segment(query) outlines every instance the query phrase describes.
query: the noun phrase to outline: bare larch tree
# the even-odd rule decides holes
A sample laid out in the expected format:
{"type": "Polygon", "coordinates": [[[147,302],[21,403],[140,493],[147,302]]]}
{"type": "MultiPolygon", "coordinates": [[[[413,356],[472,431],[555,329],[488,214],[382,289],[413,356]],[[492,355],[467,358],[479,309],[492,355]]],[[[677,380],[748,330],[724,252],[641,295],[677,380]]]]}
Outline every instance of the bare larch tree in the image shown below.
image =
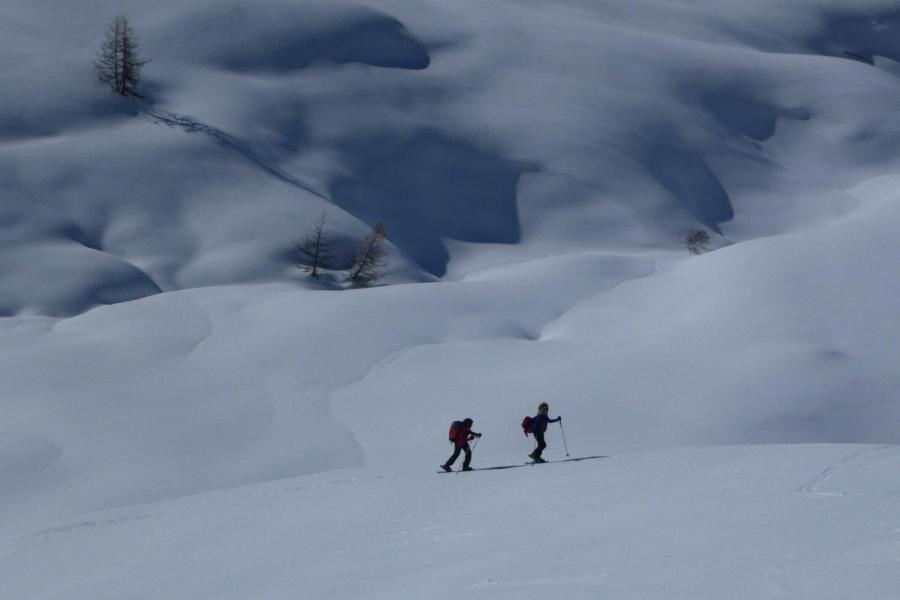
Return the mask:
{"type": "Polygon", "coordinates": [[[297,244],[298,258],[297,266],[310,274],[314,278],[319,278],[321,269],[330,268],[332,253],[325,237],[326,212],[323,210],[317,223],[309,227],[307,235],[297,244]]]}
{"type": "Polygon", "coordinates": [[[379,222],[374,225],[371,232],[364,237],[357,248],[353,264],[347,274],[348,279],[360,285],[367,285],[380,277],[381,271],[387,263],[386,259],[388,251],[384,244],[385,236],[385,226],[379,222]]]}
{"type": "Polygon", "coordinates": [[[149,61],[139,58],[137,51],[137,45],[135,33],[125,16],[119,16],[114,19],[107,32],[106,37],[96,58],[95,65],[100,80],[108,84],[115,92],[124,96],[141,97],[137,91],[141,68],[149,61]]]}
{"type": "Polygon", "coordinates": [[[693,229],[689,234],[685,240],[685,245],[690,253],[696,255],[702,254],[710,250],[708,246],[711,240],[709,233],[701,229],[693,229]]]}

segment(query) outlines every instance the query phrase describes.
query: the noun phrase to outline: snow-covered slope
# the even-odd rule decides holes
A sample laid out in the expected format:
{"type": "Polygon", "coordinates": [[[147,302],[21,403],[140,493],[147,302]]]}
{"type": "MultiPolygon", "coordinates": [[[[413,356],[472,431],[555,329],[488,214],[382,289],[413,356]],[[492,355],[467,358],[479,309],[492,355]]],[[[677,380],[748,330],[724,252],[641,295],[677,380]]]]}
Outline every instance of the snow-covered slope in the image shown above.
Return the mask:
{"type": "MultiPolygon", "coordinates": [[[[839,597],[874,571],[871,598],[897,585],[872,552],[892,548],[890,466],[843,470],[864,497],[840,493],[821,506],[819,474],[864,448],[825,444],[890,444],[898,440],[898,239],[900,15],[893,2],[777,1],[758,2],[530,0],[366,0],[52,1],[7,0],[0,28],[0,327],[0,564],[9,597],[293,597],[290,582],[321,572],[308,597],[398,596],[407,578],[388,572],[370,595],[354,587],[396,547],[379,539],[467,518],[494,537],[452,574],[476,570],[471,591],[490,597],[554,596],[549,587],[569,580],[563,597],[654,597],[681,571],[714,556],[722,574],[707,587],[684,580],[675,597],[724,597],[730,581],[751,597],[839,597]],[[613,455],[607,462],[433,481],[449,421],[471,415],[485,435],[477,450],[479,464],[520,463],[528,449],[517,423],[541,401],[549,399],[577,453],[613,455]],[[346,254],[376,221],[387,224],[391,264],[378,286],[357,290],[341,280],[346,258],[319,284],[294,267],[293,246],[324,209],[335,250],[346,254]],[[90,65],[109,21],[127,13],[146,56],[142,101],[120,100],[98,83],[90,65]],[[777,556],[804,553],[787,578],[769,570],[778,560],[725,562],[734,541],[715,537],[720,521],[731,535],[779,531],[777,556]],[[564,511],[570,521],[552,537],[557,575],[534,579],[531,538],[515,532],[522,521],[553,530],[564,511]],[[822,548],[857,535],[860,569],[841,586],[817,583],[837,560],[822,548]],[[644,567],[663,573],[643,587],[622,588],[610,571],[581,562],[579,556],[610,557],[629,581],[644,567]],[[673,467],[668,447],[803,442],[824,444],[692,451],[673,467]],[[695,227],[711,231],[715,252],[689,257],[682,240],[695,227]],[[676,505],[707,484],[712,490],[693,515],[667,511],[669,490],[676,505]],[[692,548],[670,564],[652,540],[677,538],[692,548]],[[840,519],[840,527],[810,538],[815,519],[840,519]],[[109,562],[120,547],[130,548],[110,570],[87,568],[83,561],[109,562]],[[77,581],[41,572],[63,564],[85,576],[77,581]],[[726,516],[734,494],[747,494],[736,517],[726,516]],[[247,529],[278,540],[248,546],[247,529]],[[602,510],[617,501],[635,507],[628,515],[602,510]],[[313,548],[290,549],[311,527],[313,548]],[[276,494],[315,485],[327,487],[310,495],[276,494]],[[325,482],[354,477],[351,493],[325,482]],[[367,539],[359,557],[349,545],[356,534],[367,539]],[[151,540],[141,551],[119,535],[151,540]],[[513,544],[523,546],[505,557],[487,558],[513,544]],[[135,574],[120,588],[102,582],[135,574]],[[644,527],[661,513],[656,537],[644,527]],[[185,576],[162,584],[177,565],[185,576]],[[738,585],[764,572],[758,587],[738,585]]],[[[426,528],[411,547],[428,565],[399,557],[394,565],[419,573],[415,597],[442,597],[441,577],[463,544],[444,551],[426,528]]],[[[756,533],[745,552],[761,556],[768,537],[756,533]]]]}
{"type": "Polygon", "coordinates": [[[566,599],[729,598],[750,600],[788,598],[889,600],[900,590],[900,524],[896,483],[886,481],[900,466],[900,454],[895,447],[808,445],[675,450],[467,474],[434,475],[417,472],[336,472],[87,515],[12,540],[0,547],[4,555],[0,592],[11,598],[181,599],[312,598],[415,598],[566,599]]]}
{"type": "Polygon", "coordinates": [[[369,7],[350,2],[140,2],[12,3],[2,36],[7,63],[2,138],[5,237],[15,250],[4,253],[3,313],[70,315],[90,307],[179,288],[284,279],[289,274],[292,244],[325,205],[343,246],[376,220],[384,220],[396,249],[392,263],[408,281],[424,277],[404,267],[408,259],[430,274],[460,276],[472,264],[458,242],[500,244],[492,253],[479,248],[475,262],[516,259],[587,248],[672,248],[698,223],[724,232],[734,241],[803,228],[845,212],[848,200],[842,190],[888,168],[898,144],[898,127],[891,116],[898,91],[896,17],[885,2],[846,8],[808,3],[705,8],[688,3],[612,3],[394,2],[369,7]],[[151,114],[108,93],[90,72],[92,59],[110,17],[128,11],[149,62],[143,88],[151,114]],[[166,126],[159,115],[187,115],[197,127],[166,126]]]}

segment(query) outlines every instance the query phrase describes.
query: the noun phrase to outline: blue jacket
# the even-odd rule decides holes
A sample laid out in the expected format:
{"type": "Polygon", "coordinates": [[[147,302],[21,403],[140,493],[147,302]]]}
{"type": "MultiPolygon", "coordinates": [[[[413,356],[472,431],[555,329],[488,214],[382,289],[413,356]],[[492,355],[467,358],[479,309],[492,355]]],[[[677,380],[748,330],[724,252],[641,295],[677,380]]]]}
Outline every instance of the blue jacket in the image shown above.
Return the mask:
{"type": "Polygon", "coordinates": [[[561,421],[559,416],[555,419],[550,419],[549,416],[543,413],[539,413],[532,419],[532,432],[538,434],[544,434],[549,423],[561,421]]]}

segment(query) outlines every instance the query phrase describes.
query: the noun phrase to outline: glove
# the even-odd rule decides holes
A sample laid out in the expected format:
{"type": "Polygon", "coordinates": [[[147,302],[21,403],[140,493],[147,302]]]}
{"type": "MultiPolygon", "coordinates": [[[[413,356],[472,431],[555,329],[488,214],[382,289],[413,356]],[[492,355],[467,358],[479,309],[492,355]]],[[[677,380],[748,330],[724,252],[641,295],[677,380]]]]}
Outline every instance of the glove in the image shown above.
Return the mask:
{"type": "Polygon", "coordinates": [[[482,437],[482,434],[481,433],[477,433],[476,435],[475,433],[475,437],[480,438],[482,437]]]}

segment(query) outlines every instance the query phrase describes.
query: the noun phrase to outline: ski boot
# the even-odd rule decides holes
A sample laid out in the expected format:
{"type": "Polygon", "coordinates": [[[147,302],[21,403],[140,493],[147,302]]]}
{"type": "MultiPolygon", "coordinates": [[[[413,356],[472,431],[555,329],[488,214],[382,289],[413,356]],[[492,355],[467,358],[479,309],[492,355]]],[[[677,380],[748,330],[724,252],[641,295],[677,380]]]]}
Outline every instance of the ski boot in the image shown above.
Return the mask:
{"type": "Polygon", "coordinates": [[[442,469],[446,472],[452,472],[452,468],[448,465],[447,464],[443,464],[442,466],[441,464],[441,469],[442,469]]]}

